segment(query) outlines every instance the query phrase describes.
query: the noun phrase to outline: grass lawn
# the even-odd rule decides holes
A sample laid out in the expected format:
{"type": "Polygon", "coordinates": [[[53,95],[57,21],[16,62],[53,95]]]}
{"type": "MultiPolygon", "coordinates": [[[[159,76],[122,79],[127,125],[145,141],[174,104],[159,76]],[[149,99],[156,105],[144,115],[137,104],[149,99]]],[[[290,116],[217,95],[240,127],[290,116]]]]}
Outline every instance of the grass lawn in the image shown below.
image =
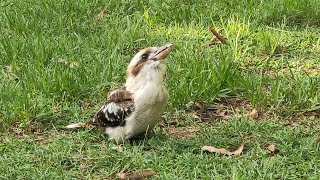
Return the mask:
{"type": "Polygon", "coordinates": [[[114,179],[121,170],[137,173],[150,168],[158,173],[152,179],[319,179],[320,171],[320,0],[237,0],[143,1],[71,0],[67,1],[57,0],[30,1],[5,0],[0,2],[0,133],[0,179],[114,179]],[[96,129],[65,130],[64,126],[72,122],[86,122],[104,102],[109,90],[119,87],[124,81],[126,67],[137,49],[152,46],[158,46],[172,41],[176,45],[167,60],[168,66],[165,81],[170,97],[167,109],[161,122],[152,133],[140,137],[122,146],[117,145],[96,129]],[[241,154],[233,157],[201,152],[201,147],[207,145],[234,150],[244,142],[244,149],[241,154]],[[209,26],[219,30],[229,43],[203,47],[213,36],[209,31],[209,26]],[[268,145],[275,145],[277,151],[268,150],[268,145]]]}

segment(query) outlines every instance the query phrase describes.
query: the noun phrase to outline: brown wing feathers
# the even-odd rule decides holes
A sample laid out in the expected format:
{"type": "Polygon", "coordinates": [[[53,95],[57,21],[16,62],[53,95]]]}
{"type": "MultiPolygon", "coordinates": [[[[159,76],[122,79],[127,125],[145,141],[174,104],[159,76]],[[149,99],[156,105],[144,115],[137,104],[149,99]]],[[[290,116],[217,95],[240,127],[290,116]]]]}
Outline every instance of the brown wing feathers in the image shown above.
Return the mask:
{"type": "Polygon", "coordinates": [[[109,127],[120,126],[124,126],[126,122],[125,123],[125,118],[129,116],[132,112],[134,109],[134,103],[132,98],[132,94],[130,92],[126,91],[125,87],[123,88],[122,88],[112,92],[109,97],[106,104],[100,109],[96,115],[94,120],[92,123],[98,124],[98,126],[109,127]]]}
{"type": "Polygon", "coordinates": [[[126,89],[124,86],[123,88],[113,91],[109,96],[107,100],[107,103],[113,102],[116,103],[121,102],[127,100],[132,100],[131,94],[132,95],[130,92],[126,91],[126,89]]]}

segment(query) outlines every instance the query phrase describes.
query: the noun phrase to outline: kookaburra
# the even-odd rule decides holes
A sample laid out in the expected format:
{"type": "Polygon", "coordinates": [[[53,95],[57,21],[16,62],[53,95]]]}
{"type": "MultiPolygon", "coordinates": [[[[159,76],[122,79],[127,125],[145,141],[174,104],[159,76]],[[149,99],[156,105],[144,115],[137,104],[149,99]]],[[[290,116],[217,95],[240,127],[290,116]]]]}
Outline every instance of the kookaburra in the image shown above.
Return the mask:
{"type": "Polygon", "coordinates": [[[66,128],[73,128],[91,126],[95,126],[98,128],[103,130],[109,137],[109,139],[114,139],[119,144],[135,136],[143,133],[152,130],[159,120],[164,112],[168,95],[167,91],[163,83],[164,74],[166,68],[166,64],[164,60],[172,49],[173,45],[172,43],[159,47],[151,47],[140,50],[132,59],[127,68],[127,76],[125,85],[121,88],[111,92],[108,97],[106,102],[95,115],[93,120],[87,123],[77,123],[68,125],[66,128]]]}

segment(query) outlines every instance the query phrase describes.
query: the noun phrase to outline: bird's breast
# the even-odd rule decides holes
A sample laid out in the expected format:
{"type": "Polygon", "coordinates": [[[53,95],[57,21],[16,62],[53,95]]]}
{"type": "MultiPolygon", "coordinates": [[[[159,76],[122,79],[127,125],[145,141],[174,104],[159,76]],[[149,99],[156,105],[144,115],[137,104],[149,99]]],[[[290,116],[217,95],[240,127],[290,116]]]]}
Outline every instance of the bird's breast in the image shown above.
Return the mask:
{"type": "Polygon", "coordinates": [[[134,93],[134,101],[138,103],[141,102],[145,105],[150,105],[159,103],[164,102],[167,100],[168,94],[163,84],[149,83],[151,84],[148,84],[144,87],[140,89],[134,93]]]}
{"type": "Polygon", "coordinates": [[[129,118],[127,122],[127,134],[128,138],[144,132],[147,130],[151,130],[157,123],[160,119],[165,109],[166,103],[168,96],[168,94],[166,90],[163,85],[162,86],[154,87],[156,86],[147,87],[139,92],[140,91],[134,93],[135,110],[134,115],[129,118]]]}

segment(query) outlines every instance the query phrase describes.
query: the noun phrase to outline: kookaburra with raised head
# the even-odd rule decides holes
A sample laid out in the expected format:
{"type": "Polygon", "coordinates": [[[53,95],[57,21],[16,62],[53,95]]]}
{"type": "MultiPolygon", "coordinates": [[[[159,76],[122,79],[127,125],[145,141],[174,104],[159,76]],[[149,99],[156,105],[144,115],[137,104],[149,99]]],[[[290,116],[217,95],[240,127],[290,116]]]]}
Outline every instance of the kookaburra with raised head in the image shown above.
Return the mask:
{"type": "Polygon", "coordinates": [[[148,131],[152,130],[159,121],[165,110],[166,102],[168,98],[168,94],[163,82],[164,75],[166,67],[165,59],[174,45],[170,43],[160,47],[151,47],[140,50],[132,59],[127,68],[127,76],[125,85],[121,88],[111,92],[108,97],[106,102],[95,115],[93,120],[87,123],[77,123],[68,125],[67,128],[71,128],[94,126],[104,131],[109,137],[109,139],[114,139],[118,144],[122,143],[131,138],[148,131]]]}

